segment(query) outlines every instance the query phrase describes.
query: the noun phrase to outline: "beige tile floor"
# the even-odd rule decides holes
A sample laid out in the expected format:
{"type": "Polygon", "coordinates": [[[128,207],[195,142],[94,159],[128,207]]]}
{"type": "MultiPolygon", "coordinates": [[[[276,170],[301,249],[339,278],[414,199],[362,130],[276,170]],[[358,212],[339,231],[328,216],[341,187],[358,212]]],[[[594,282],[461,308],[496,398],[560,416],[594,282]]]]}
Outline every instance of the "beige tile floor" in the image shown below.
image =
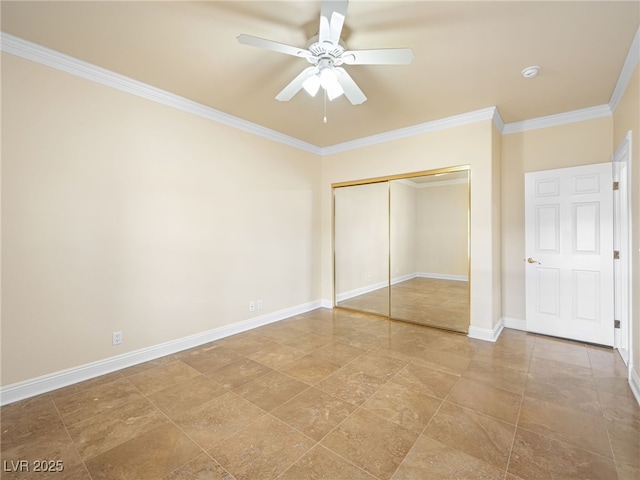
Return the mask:
{"type": "Polygon", "coordinates": [[[468,282],[428,278],[415,278],[392,285],[389,299],[389,288],[383,288],[339,302],[339,307],[387,316],[396,319],[467,333],[469,326],[469,297],[468,282]]]}
{"type": "Polygon", "coordinates": [[[62,473],[2,472],[2,479],[223,479],[228,480],[381,479],[640,479],[640,409],[627,385],[623,363],[612,350],[505,329],[496,344],[473,340],[458,334],[347,311],[322,309],[1,408],[1,452],[3,471],[20,461],[53,460],[64,462],[62,473]]]}

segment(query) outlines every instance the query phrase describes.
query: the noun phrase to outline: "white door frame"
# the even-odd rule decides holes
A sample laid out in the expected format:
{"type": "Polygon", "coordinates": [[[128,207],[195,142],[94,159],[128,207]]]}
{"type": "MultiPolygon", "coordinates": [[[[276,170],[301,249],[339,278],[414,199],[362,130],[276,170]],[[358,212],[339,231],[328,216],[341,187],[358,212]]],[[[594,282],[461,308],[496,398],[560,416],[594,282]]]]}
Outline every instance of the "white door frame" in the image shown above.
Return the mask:
{"type": "Polygon", "coordinates": [[[615,319],[620,321],[620,328],[615,329],[614,346],[619,352],[625,364],[629,365],[629,361],[633,354],[632,350],[633,326],[631,321],[632,315],[632,303],[631,299],[632,285],[632,227],[631,160],[632,132],[629,131],[612,156],[614,182],[619,182],[619,189],[614,191],[614,250],[619,251],[619,260],[614,260],[614,265],[615,319]]]}

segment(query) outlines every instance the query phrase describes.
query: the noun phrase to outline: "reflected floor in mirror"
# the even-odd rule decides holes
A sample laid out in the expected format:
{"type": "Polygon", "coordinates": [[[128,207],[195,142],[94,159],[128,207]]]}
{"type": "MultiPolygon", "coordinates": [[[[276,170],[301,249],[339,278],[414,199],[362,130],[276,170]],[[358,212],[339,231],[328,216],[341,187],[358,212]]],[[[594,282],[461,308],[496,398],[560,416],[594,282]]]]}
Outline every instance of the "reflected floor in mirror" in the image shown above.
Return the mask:
{"type": "Polygon", "coordinates": [[[337,302],[338,307],[344,308],[385,316],[389,316],[389,291],[388,287],[383,287],[367,293],[359,295],[337,302]]]}
{"type": "MultiPolygon", "coordinates": [[[[469,297],[468,282],[464,281],[424,278],[414,278],[406,281],[394,284],[391,289],[391,318],[467,333],[469,326],[469,297]]],[[[388,315],[389,303],[387,287],[338,302],[339,307],[384,315],[388,315]]]]}

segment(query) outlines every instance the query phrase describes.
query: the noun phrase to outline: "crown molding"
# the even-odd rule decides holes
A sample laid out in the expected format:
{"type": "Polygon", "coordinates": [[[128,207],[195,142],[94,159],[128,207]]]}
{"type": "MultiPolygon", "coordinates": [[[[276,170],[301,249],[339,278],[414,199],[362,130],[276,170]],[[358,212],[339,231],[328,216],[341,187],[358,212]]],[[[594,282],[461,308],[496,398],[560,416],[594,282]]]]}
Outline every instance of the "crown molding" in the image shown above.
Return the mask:
{"type": "Polygon", "coordinates": [[[629,83],[634,71],[640,60],[640,27],[639,27],[629,49],[622,69],[609,101],[609,106],[612,112],[614,113],[629,83]]]}
{"type": "Polygon", "coordinates": [[[502,133],[505,135],[568,124],[610,116],[612,115],[612,111],[608,104],[570,111],[552,115],[535,118],[518,122],[509,123],[505,125],[502,133]]]}
{"type": "Polygon", "coordinates": [[[382,133],[326,147],[321,147],[321,155],[331,155],[361,148],[371,146],[424,134],[466,125],[487,120],[494,120],[497,110],[495,106],[486,108],[444,118],[382,133]]]}
{"type": "Polygon", "coordinates": [[[615,110],[627,87],[631,77],[640,59],[640,27],[635,36],[608,104],[505,124],[496,106],[489,107],[424,123],[329,146],[320,147],[185,98],[28,41],[4,32],[0,32],[0,49],[4,52],[110,87],[219,123],[320,156],[335,154],[406,138],[488,120],[492,121],[500,133],[505,135],[611,116],[615,110]]]}
{"type": "Polygon", "coordinates": [[[535,118],[518,122],[509,123],[505,125],[502,131],[504,135],[538,129],[562,125],[571,123],[612,116],[616,109],[630,81],[634,71],[640,61],[640,27],[639,27],[630,46],[629,50],[608,104],[601,105],[542,117],[535,118]]]}
{"type": "Polygon", "coordinates": [[[320,147],[234,116],[166,91],[34,43],[4,32],[0,32],[0,49],[4,52],[128,93],[253,134],[321,156],[355,149],[408,137],[492,119],[501,131],[504,124],[495,106],[416,125],[327,147],[320,147]]]}
{"type": "Polygon", "coordinates": [[[503,134],[505,126],[505,124],[501,116],[497,107],[494,107],[494,112],[493,117],[492,119],[494,124],[497,128],[500,133],[503,134]]]}
{"type": "Polygon", "coordinates": [[[25,40],[4,32],[0,32],[0,46],[2,51],[109,87],[131,94],[210,120],[280,143],[287,145],[318,155],[321,148],[298,139],[228,114],[210,107],[119,74],[25,40]]]}

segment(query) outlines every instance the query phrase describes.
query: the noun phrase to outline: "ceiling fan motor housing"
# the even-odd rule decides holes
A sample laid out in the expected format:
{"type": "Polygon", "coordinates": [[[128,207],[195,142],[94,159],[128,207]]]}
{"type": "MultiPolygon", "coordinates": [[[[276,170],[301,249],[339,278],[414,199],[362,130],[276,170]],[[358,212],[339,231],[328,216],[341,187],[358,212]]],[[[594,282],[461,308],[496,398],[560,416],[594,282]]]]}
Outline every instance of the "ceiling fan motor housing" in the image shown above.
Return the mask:
{"type": "Polygon", "coordinates": [[[317,34],[316,36],[312,37],[307,44],[307,50],[313,54],[313,56],[308,56],[307,61],[312,64],[316,65],[320,65],[320,60],[327,59],[331,61],[332,65],[341,65],[343,62],[341,57],[346,50],[346,45],[341,41],[335,45],[329,42],[320,42],[317,34]]]}

